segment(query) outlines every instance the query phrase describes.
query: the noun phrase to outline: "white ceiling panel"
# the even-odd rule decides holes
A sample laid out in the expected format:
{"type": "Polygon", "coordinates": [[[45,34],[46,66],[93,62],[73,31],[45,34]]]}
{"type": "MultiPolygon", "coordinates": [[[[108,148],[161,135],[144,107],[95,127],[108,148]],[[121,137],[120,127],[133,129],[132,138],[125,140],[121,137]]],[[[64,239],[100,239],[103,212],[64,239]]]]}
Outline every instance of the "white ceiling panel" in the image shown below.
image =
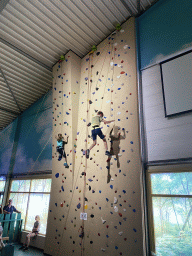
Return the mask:
{"type": "Polygon", "coordinates": [[[115,30],[116,25],[125,22],[129,17],[138,15],[146,10],[158,0],[57,0],[4,0],[0,7],[0,107],[0,130],[12,121],[13,119],[46,93],[52,86],[52,67],[59,59],[61,55],[66,53],[71,50],[81,57],[85,56],[90,50],[92,46],[98,44],[115,30]]]}

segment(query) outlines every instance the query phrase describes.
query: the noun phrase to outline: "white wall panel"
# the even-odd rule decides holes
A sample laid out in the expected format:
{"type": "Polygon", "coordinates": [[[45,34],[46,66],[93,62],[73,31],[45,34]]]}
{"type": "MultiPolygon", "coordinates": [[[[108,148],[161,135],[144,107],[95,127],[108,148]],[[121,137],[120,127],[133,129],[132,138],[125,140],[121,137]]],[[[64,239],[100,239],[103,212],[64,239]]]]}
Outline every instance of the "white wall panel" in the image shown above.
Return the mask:
{"type": "Polygon", "coordinates": [[[189,113],[169,118],[165,117],[164,107],[163,100],[161,79],[160,72],[160,67],[161,66],[157,65],[142,71],[142,79],[143,101],[144,120],[147,150],[148,154],[148,161],[153,161],[173,159],[184,158],[192,157],[192,139],[191,135],[192,127],[192,114],[189,113]]]}

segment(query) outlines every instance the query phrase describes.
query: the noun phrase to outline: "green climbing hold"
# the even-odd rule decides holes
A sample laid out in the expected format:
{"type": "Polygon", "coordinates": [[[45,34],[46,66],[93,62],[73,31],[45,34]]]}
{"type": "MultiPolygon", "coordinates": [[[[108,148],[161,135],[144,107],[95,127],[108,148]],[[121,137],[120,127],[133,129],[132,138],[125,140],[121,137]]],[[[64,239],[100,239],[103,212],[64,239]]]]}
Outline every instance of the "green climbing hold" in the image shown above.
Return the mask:
{"type": "Polygon", "coordinates": [[[60,58],[61,61],[64,61],[65,60],[65,56],[63,55],[61,55],[60,58]]]}
{"type": "Polygon", "coordinates": [[[119,31],[122,29],[121,25],[119,24],[116,25],[116,30],[119,31]]]}
{"type": "Polygon", "coordinates": [[[92,50],[93,52],[97,50],[97,48],[94,44],[92,47],[92,50]]]}

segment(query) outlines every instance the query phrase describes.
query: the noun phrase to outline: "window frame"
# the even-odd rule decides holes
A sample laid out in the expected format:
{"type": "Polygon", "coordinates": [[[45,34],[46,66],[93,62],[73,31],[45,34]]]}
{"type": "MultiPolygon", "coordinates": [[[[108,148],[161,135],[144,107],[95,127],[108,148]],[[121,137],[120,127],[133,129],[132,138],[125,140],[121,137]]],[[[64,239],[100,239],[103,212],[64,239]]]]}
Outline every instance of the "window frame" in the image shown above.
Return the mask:
{"type": "Polygon", "coordinates": [[[5,182],[4,189],[3,191],[0,191],[0,194],[1,192],[3,196],[2,200],[2,203],[0,204],[4,204],[3,203],[5,192],[6,184],[7,180],[6,177],[4,176],[0,176],[5,178],[4,180],[0,180],[0,182],[3,181],[5,182]]]}
{"type": "MultiPolygon", "coordinates": [[[[28,210],[29,204],[30,194],[47,194],[51,195],[51,189],[50,192],[31,192],[32,182],[32,180],[50,179],[52,180],[52,176],[51,174],[49,175],[43,175],[23,177],[18,177],[18,176],[11,179],[10,182],[9,190],[7,198],[7,204],[10,197],[10,194],[16,193],[17,194],[21,193],[24,194],[29,194],[28,197],[27,205],[26,210],[25,222],[24,227],[22,231],[31,232],[31,230],[27,230],[26,227],[26,222],[28,214],[28,210]],[[12,182],[15,180],[30,180],[30,187],[28,192],[12,192],[11,190],[12,182]]],[[[42,236],[46,236],[46,234],[43,234],[39,232],[38,234],[42,236]]],[[[49,211],[49,208],[48,209],[49,211]]]]}
{"type": "Polygon", "coordinates": [[[189,164],[176,164],[168,165],[168,164],[156,166],[148,166],[146,170],[146,175],[147,193],[148,219],[149,234],[150,248],[150,255],[156,255],[155,235],[154,228],[153,208],[153,204],[152,201],[153,197],[160,197],[165,198],[163,197],[176,198],[192,198],[192,195],[187,195],[163,194],[152,194],[151,178],[151,174],[166,173],[178,173],[191,172],[192,174],[192,163],[187,163],[189,164]]]}

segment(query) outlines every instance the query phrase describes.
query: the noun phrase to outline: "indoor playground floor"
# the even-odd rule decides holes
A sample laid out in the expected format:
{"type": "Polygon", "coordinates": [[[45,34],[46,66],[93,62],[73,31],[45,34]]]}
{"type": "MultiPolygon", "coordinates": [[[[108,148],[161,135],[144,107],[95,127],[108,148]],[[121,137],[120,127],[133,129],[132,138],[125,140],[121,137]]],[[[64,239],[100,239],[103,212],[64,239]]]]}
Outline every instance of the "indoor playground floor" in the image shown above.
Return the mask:
{"type": "Polygon", "coordinates": [[[31,256],[45,256],[43,253],[43,251],[33,247],[29,247],[29,250],[27,251],[19,250],[19,249],[21,246],[21,244],[15,244],[17,245],[13,245],[15,246],[14,255],[15,256],[22,256],[26,255],[31,256]]]}

